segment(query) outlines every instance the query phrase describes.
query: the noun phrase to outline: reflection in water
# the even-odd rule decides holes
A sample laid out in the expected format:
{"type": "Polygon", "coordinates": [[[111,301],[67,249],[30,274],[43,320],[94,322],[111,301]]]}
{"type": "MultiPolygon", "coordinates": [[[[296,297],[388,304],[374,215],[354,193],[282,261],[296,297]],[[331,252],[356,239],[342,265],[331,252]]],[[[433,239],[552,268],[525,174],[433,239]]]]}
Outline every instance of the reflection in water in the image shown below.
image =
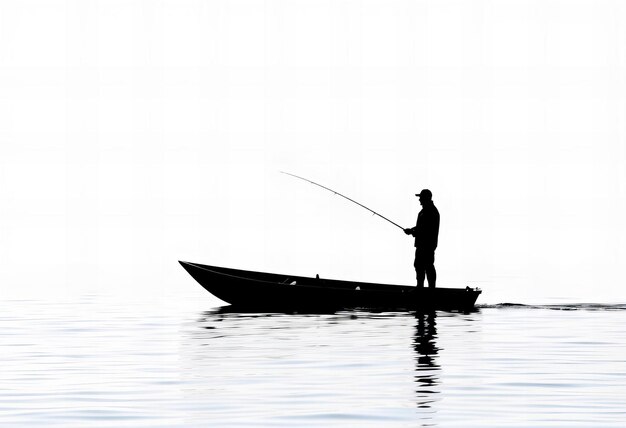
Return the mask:
{"type": "MultiPolygon", "coordinates": [[[[263,418],[270,426],[290,424],[297,426],[311,418],[351,426],[389,426],[410,420],[413,426],[436,427],[439,417],[437,404],[442,398],[439,348],[437,344],[436,313],[410,313],[355,311],[344,311],[322,314],[300,314],[244,312],[224,308],[202,313],[194,328],[188,331],[185,355],[187,360],[189,380],[193,385],[186,398],[191,402],[199,396],[211,396],[214,407],[228,406],[234,396],[247,404],[240,414],[247,419],[263,418]],[[272,409],[276,417],[267,415],[264,409],[272,409]],[[394,395],[400,390],[407,391],[406,395],[394,395]],[[380,399],[392,396],[394,400],[380,399]]],[[[457,316],[445,316],[439,321],[446,322],[457,320],[457,316]]]]}
{"type": "Polygon", "coordinates": [[[436,344],[437,331],[436,330],[436,312],[429,312],[427,313],[417,313],[415,335],[413,343],[416,365],[415,371],[416,393],[416,402],[418,408],[423,409],[423,413],[428,414],[427,409],[431,408],[433,403],[439,400],[436,394],[440,394],[439,387],[440,382],[439,375],[440,367],[438,363],[438,353],[439,349],[436,344]]]}
{"type": "Polygon", "coordinates": [[[401,428],[438,425],[470,428],[529,427],[624,427],[626,418],[626,305],[595,305],[528,307],[502,305],[467,314],[440,312],[431,315],[402,312],[345,311],[334,314],[243,314],[225,310],[199,313],[197,302],[188,302],[176,295],[170,300],[128,301],[118,296],[110,298],[63,300],[0,300],[0,348],[2,352],[0,426],[81,427],[85,426],[252,427],[316,427],[401,428]]]}

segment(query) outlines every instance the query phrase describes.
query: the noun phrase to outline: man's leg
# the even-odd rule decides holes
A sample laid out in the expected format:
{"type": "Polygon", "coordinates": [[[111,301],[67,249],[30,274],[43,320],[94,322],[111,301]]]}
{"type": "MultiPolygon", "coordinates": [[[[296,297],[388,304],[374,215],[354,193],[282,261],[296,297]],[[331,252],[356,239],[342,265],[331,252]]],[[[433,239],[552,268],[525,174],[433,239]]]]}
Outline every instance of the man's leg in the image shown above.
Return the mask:
{"type": "Polygon", "coordinates": [[[433,252],[428,254],[428,260],[426,261],[425,272],[428,282],[428,284],[429,288],[435,288],[436,284],[436,270],[434,264],[434,250],[433,252]]]}
{"type": "Polygon", "coordinates": [[[423,288],[424,286],[426,274],[426,272],[422,269],[416,271],[417,285],[418,288],[423,288]]]}
{"type": "Polygon", "coordinates": [[[426,275],[426,271],[423,258],[423,254],[420,250],[416,248],[414,266],[416,271],[417,287],[423,289],[426,275]]]}
{"type": "Polygon", "coordinates": [[[427,278],[429,288],[435,288],[436,284],[436,271],[434,265],[432,265],[428,267],[427,268],[425,273],[427,278]]]}

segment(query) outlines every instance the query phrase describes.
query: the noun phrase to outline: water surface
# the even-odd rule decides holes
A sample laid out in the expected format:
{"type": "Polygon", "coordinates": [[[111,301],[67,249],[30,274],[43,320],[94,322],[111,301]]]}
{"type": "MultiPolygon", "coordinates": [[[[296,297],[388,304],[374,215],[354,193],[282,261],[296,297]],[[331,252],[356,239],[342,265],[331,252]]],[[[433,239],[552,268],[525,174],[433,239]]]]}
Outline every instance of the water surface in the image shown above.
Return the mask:
{"type": "Polygon", "coordinates": [[[625,426],[626,414],[626,305],[491,305],[468,314],[347,311],[323,314],[236,313],[175,297],[148,302],[95,296],[66,300],[4,300],[0,305],[0,341],[2,364],[0,372],[0,424],[4,426],[83,426],[114,427],[143,426],[357,426],[414,427],[418,426],[501,427],[576,427],[625,426]]]}

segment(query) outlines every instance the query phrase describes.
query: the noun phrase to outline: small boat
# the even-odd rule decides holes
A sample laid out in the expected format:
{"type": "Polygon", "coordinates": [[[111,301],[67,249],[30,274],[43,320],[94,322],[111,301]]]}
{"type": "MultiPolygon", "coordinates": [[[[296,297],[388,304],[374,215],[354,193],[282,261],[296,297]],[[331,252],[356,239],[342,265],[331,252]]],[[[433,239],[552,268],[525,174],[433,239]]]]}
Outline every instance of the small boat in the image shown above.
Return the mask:
{"type": "Polygon", "coordinates": [[[318,277],[307,277],[241,270],[179,261],[182,266],[199,284],[216,297],[242,310],[285,311],[298,310],[330,310],[356,308],[391,310],[409,310],[426,309],[460,311],[472,311],[481,290],[474,288],[418,288],[414,286],[405,286],[325,279],[318,277]]]}

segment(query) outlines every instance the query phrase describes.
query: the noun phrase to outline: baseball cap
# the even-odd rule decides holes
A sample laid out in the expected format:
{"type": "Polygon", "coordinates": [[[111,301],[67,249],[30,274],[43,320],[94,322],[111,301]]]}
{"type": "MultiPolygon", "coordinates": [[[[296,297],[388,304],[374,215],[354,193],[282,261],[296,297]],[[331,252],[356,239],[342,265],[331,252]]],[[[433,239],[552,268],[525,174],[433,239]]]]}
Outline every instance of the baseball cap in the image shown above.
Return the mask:
{"type": "Polygon", "coordinates": [[[416,194],[415,195],[415,196],[422,197],[426,197],[430,199],[432,199],[432,193],[431,191],[427,189],[422,189],[420,193],[416,194]]]}

